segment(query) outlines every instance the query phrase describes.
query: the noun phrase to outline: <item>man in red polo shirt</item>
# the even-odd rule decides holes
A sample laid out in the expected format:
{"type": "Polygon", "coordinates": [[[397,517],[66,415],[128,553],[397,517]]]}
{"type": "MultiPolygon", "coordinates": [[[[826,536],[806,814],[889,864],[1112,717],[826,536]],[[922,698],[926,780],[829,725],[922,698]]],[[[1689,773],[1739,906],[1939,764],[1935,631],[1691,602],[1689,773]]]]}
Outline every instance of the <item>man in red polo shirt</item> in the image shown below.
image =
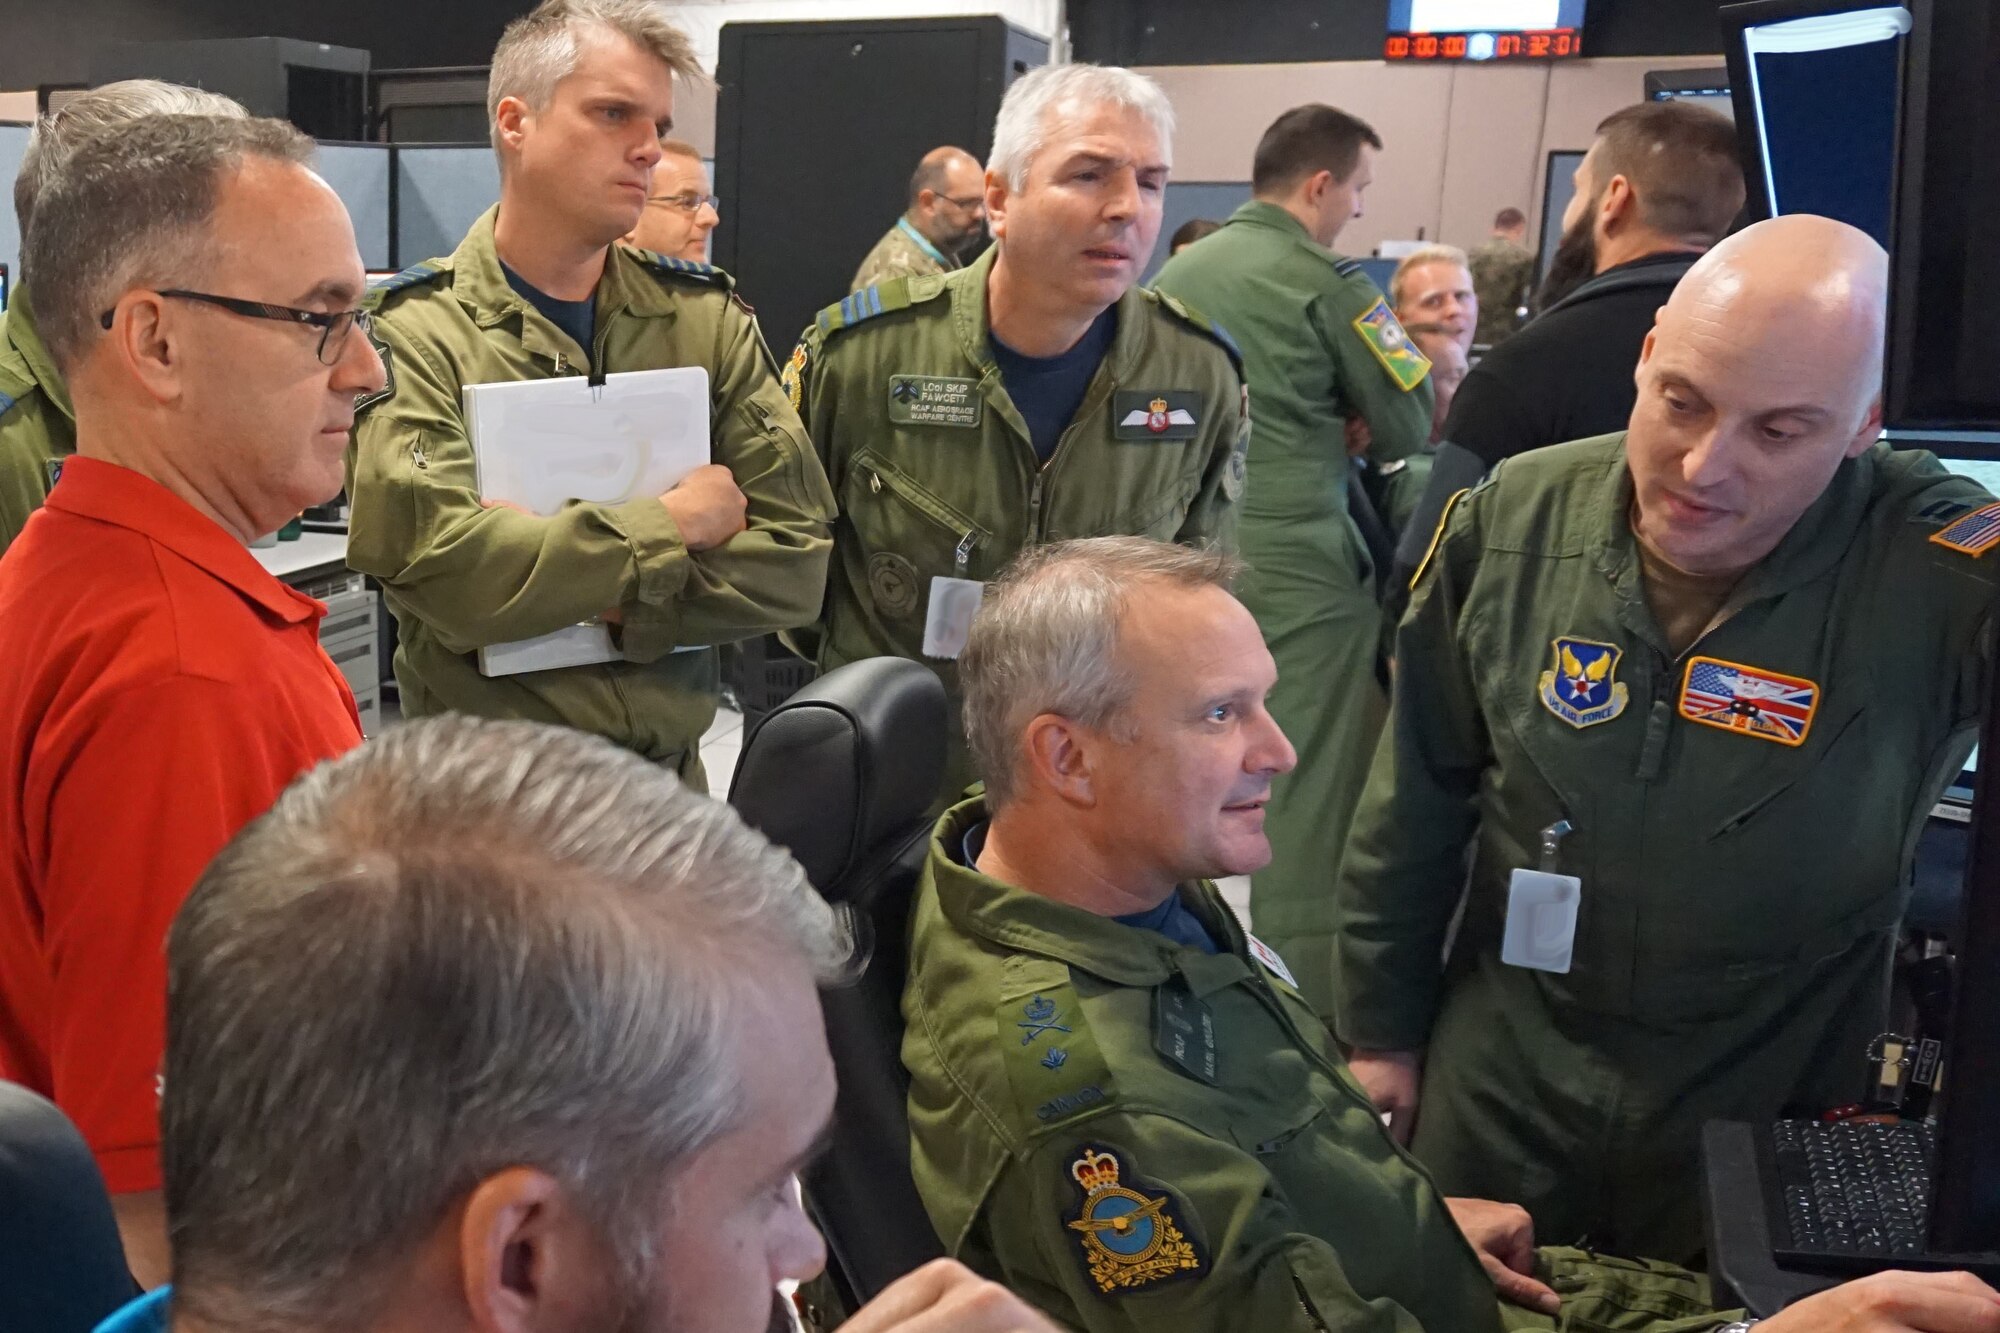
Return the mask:
{"type": "Polygon", "coordinates": [[[338,491],[356,396],[383,389],[386,374],[355,314],[365,280],[347,214],[332,190],[308,169],[312,142],[278,121],[164,115],[80,141],[61,176],[43,189],[25,251],[44,339],[74,398],[78,451],[0,566],[0,1074],[52,1097],[80,1127],[108,1181],[133,1272],[149,1287],[167,1276],[155,1084],[163,1044],[164,936],[178,905],[213,854],[302,771],[360,741],[353,699],[316,639],[323,606],[266,574],[246,543],[338,491]]]}

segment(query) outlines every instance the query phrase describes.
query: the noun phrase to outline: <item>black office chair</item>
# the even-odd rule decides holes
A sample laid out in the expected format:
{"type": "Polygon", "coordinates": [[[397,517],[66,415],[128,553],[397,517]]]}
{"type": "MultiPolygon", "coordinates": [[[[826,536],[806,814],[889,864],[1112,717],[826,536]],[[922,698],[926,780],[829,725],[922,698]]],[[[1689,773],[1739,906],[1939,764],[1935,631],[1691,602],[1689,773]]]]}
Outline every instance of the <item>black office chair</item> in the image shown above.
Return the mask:
{"type": "Polygon", "coordinates": [[[846,665],[812,682],[757,723],[748,734],[730,789],[730,801],[749,824],[791,851],[829,902],[850,905],[872,953],[855,983],[823,992],[828,1039],[840,1081],[830,1150],[804,1176],[807,1204],[828,1241],[830,1273],[850,1311],[900,1276],[943,1253],[911,1180],[906,1102],[908,1078],[900,1059],[908,910],[928,845],[930,806],[943,778],[948,710],[942,686],[930,669],[902,658],[874,658],[846,665]]]}
{"type": "Polygon", "coordinates": [[[58,1333],[84,1333],[140,1292],[128,1269],[104,1181],[82,1137],[56,1105],[18,1084],[0,1082],[0,1329],[58,1333]]]}

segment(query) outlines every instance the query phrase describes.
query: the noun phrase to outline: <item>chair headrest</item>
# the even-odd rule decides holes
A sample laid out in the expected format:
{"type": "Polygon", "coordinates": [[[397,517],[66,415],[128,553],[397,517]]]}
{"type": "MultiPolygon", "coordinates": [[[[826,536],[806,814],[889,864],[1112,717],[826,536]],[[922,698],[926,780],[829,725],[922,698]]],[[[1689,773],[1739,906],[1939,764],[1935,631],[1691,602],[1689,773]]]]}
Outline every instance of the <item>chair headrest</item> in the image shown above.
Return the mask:
{"type": "Polygon", "coordinates": [[[879,657],[847,664],[815,680],[762,719],[748,735],[731,784],[729,800],[746,821],[800,860],[814,886],[837,902],[850,872],[886,840],[926,821],[944,776],[949,709],[941,681],[923,664],[899,658],[879,657]]]}

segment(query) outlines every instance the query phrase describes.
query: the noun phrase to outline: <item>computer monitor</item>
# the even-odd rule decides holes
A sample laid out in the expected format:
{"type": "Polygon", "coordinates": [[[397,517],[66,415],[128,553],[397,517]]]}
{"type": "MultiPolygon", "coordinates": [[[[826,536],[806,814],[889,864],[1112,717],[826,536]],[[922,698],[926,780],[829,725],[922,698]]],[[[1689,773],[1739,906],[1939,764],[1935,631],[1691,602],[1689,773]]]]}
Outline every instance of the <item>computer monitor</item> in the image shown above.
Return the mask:
{"type": "Polygon", "coordinates": [[[2000,258],[2000,163],[1991,149],[2000,133],[2000,99],[1994,91],[1994,71],[2000,68],[2000,25],[1991,4],[1952,0],[1910,0],[1915,21],[1908,45],[1890,295],[1885,420],[1893,438],[2000,459],[2000,258]]]}
{"type": "Polygon", "coordinates": [[[1535,269],[1535,283],[1538,288],[1561,241],[1563,217],[1575,193],[1574,174],[1588,150],[1554,150],[1547,154],[1542,202],[1541,233],[1535,269]]]}
{"type": "Polygon", "coordinates": [[[1734,108],[1728,70],[1724,67],[1648,71],[1643,79],[1647,101],[1686,101],[1733,118],[1734,108]]]}
{"type": "MultiPolygon", "coordinates": [[[[1955,945],[1954,990],[1941,1104],[1935,1191],[1931,1203],[1931,1250],[1944,1254],[2000,1251],[2000,1109],[2000,784],[1997,765],[1988,767],[1974,794],[1969,853],[1955,945]]],[[[1982,746],[1990,752],[2000,743],[2000,671],[1991,672],[1981,737],[1982,746]]]]}
{"type": "Polygon", "coordinates": [[[1876,0],[1754,0],[1723,6],[1720,12],[1746,180],[1749,214],[1754,220],[1790,213],[1813,213],[1849,222],[1887,246],[1890,242],[1905,39],[1913,24],[1909,8],[1876,0]]]}

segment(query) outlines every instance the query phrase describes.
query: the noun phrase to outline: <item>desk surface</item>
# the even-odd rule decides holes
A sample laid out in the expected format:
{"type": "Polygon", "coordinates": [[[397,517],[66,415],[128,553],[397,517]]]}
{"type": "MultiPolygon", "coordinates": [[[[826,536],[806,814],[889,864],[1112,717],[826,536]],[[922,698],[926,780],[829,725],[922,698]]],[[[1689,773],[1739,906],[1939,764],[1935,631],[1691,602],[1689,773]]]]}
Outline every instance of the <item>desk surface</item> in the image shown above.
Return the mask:
{"type": "Polygon", "coordinates": [[[297,541],[281,542],[275,547],[251,548],[251,552],[269,573],[283,580],[313,571],[344,566],[347,539],[345,534],[307,531],[297,541]]]}

